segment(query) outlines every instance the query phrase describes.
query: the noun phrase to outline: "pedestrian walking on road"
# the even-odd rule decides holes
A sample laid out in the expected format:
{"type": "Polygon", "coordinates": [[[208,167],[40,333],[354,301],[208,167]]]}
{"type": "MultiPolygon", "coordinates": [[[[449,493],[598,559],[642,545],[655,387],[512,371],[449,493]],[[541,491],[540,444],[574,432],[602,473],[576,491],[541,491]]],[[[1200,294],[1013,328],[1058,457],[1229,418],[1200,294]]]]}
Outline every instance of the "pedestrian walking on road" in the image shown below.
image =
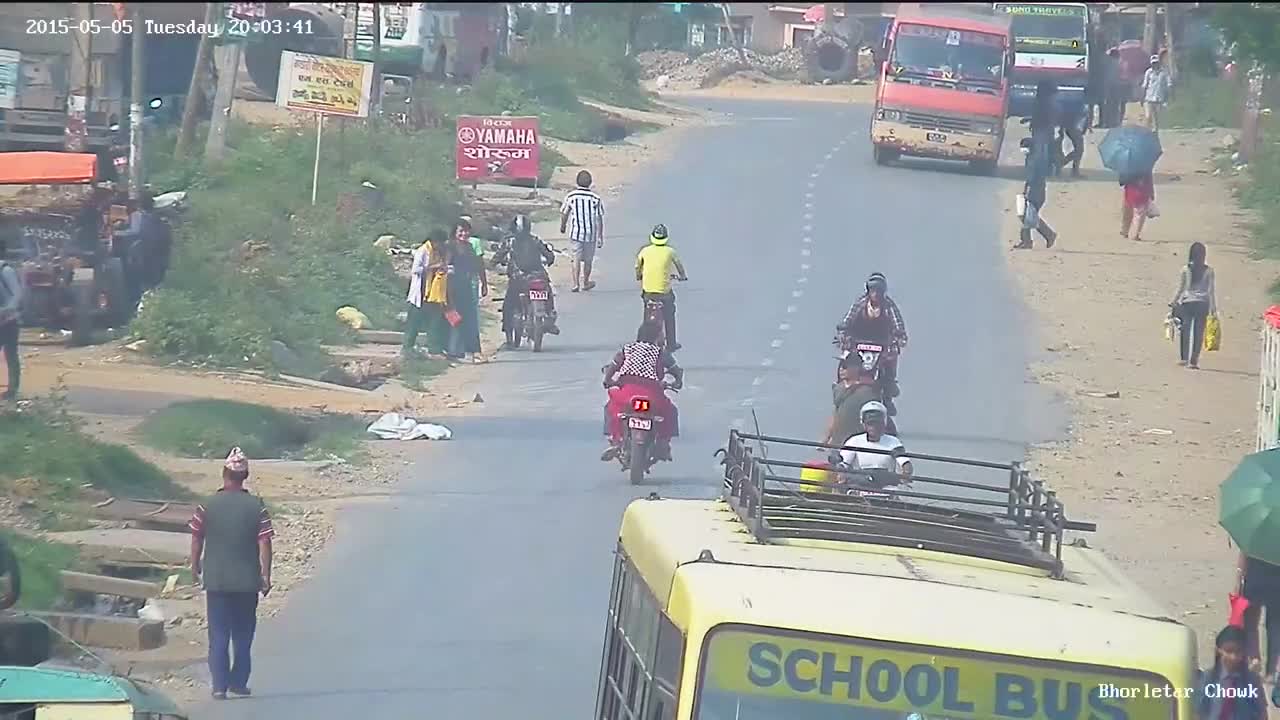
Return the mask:
{"type": "Polygon", "coordinates": [[[0,236],[0,349],[5,355],[8,373],[7,386],[0,399],[12,401],[17,397],[21,372],[19,350],[20,324],[20,309],[23,296],[23,289],[16,269],[5,260],[7,249],[4,238],[0,236]]]}
{"type": "Polygon", "coordinates": [[[1159,132],[1159,118],[1162,111],[1171,99],[1171,76],[1160,55],[1152,55],[1150,59],[1151,64],[1144,74],[1142,84],[1146,126],[1154,132],[1159,132]]]}
{"type": "Polygon", "coordinates": [[[561,233],[567,232],[573,249],[572,274],[573,280],[572,293],[595,288],[595,283],[590,279],[595,251],[603,247],[604,229],[604,211],[602,199],[590,189],[593,181],[590,171],[582,170],[577,174],[576,183],[577,187],[566,196],[562,204],[560,229],[561,233]]]}
{"type": "Polygon", "coordinates": [[[1132,230],[1132,239],[1139,242],[1147,217],[1154,217],[1152,210],[1155,200],[1155,195],[1153,173],[1149,172],[1133,177],[1122,177],[1119,182],[1123,189],[1123,197],[1121,225],[1121,236],[1128,239],[1132,230]]]}
{"type": "Polygon", "coordinates": [[[1266,720],[1267,714],[1266,701],[1262,677],[1250,669],[1246,661],[1246,632],[1240,627],[1229,625],[1221,630],[1216,637],[1214,666],[1202,674],[1196,696],[1197,713],[1199,720],[1266,720]]]}
{"type": "Polygon", "coordinates": [[[1107,128],[1119,127],[1123,122],[1127,102],[1129,98],[1130,88],[1126,84],[1123,77],[1118,47],[1108,49],[1103,68],[1104,97],[1100,124],[1107,128]]]}
{"type": "Polygon", "coordinates": [[[198,506],[189,524],[191,535],[191,563],[193,575],[202,583],[206,594],[209,650],[208,659],[212,682],[212,697],[223,700],[228,695],[250,696],[251,648],[256,628],[256,616],[259,592],[264,598],[271,590],[272,540],[274,533],[270,517],[263,501],[246,490],[244,484],[249,475],[249,460],[238,446],[229,452],[222,470],[223,487],[198,506]]]}
{"type": "Polygon", "coordinates": [[[1172,313],[1179,323],[1179,342],[1180,364],[1199,370],[1199,357],[1204,344],[1205,328],[1209,317],[1217,317],[1214,271],[1206,262],[1206,249],[1203,243],[1195,242],[1190,247],[1187,265],[1181,271],[1178,288],[1170,305],[1172,313]]]}
{"type": "Polygon", "coordinates": [[[450,327],[444,315],[448,299],[448,274],[451,257],[451,249],[445,231],[434,231],[414,253],[407,300],[408,306],[406,326],[403,338],[402,353],[406,357],[416,353],[416,344],[419,334],[426,333],[428,352],[435,355],[446,354],[450,337],[450,327]]]}

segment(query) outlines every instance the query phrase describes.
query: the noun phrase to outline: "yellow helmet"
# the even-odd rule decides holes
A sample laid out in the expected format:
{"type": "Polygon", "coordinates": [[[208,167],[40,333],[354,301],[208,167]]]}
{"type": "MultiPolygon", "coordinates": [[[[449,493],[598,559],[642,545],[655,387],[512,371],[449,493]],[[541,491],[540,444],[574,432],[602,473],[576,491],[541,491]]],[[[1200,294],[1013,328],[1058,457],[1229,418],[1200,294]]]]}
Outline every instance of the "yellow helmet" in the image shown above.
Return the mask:
{"type": "Polygon", "coordinates": [[[668,232],[666,226],[663,224],[658,224],[653,229],[650,236],[649,241],[651,244],[661,246],[666,245],[668,241],[668,232]]]}

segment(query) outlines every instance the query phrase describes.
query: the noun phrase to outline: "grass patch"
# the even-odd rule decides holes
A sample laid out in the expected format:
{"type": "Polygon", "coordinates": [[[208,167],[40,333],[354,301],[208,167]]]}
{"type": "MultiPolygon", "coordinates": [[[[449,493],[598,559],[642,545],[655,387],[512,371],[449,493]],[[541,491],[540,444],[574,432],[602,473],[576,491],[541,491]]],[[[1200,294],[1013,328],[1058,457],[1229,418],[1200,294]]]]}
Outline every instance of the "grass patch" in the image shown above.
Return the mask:
{"type": "Polygon", "coordinates": [[[1239,128],[1239,114],[1243,101],[1243,88],[1223,78],[1184,74],[1161,123],[1172,128],[1199,128],[1214,127],[1239,128]]]}
{"type": "Polygon", "coordinates": [[[0,493],[23,503],[32,519],[45,529],[70,529],[83,526],[84,513],[74,510],[88,488],[101,491],[116,497],[151,499],[185,499],[191,494],[162,471],[125,447],[101,442],[81,432],[79,423],[57,399],[36,399],[22,409],[0,411],[0,493]]]}
{"type": "Polygon", "coordinates": [[[423,357],[405,358],[401,371],[401,380],[408,387],[416,391],[421,391],[425,390],[430,380],[448,369],[449,363],[445,360],[439,358],[423,357]]]}
{"type": "Polygon", "coordinates": [[[315,148],[314,129],[260,127],[237,124],[231,135],[234,144],[225,163],[209,171],[176,164],[164,154],[172,147],[172,137],[156,139],[156,189],[189,189],[190,211],[176,233],[173,265],[162,288],[148,296],[131,328],[153,353],[199,363],[280,370],[280,354],[273,351],[273,341],[283,342],[304,365],[291,371],[319,370],[327,363],[320,345],[348,343],[354,335],[333,314],[342,305],[358,306],[377,328],[397,328],[405,287],[384,254],[371,246],[374,239],[388,232],[407,242],[419,242],[428,230],[447,225],[461,208],[461,195],[453,180],[452,133],[441,129],[408,134],[374,126],[341,127],[335,122],[326,127],[321,163],[318,205],[311,206],[309,181],[315,148]],[[356,192],[366,177],[382,189],[386,202],[382,210],[366,213],[341,211],[341,196],[356,192]]]}
{"type": "Polygon", "coordinates": [[[3,532],[4,538],[10,545],[18,560],[22,586],[18,607],[30,610],[44,610],[53,607],[61,592],[60,571],[73,568],[77,560],[77,550],[72,546],[11,533],[3,532]]]}
{"type": "Polygon", "coordinates": [[[308,460],[322,459],[335,455],[349,461],[363,459],[364,426],[358,419],[343,415],[305,416],[258,405],[224,400],[196,400],[174,404],[153,413],[138,427],[138,434],[147,445],[161,451],[185,457],[215,459],[224,457],[232,447],[239,446],[250,459],[277,458],[308,460]]]}

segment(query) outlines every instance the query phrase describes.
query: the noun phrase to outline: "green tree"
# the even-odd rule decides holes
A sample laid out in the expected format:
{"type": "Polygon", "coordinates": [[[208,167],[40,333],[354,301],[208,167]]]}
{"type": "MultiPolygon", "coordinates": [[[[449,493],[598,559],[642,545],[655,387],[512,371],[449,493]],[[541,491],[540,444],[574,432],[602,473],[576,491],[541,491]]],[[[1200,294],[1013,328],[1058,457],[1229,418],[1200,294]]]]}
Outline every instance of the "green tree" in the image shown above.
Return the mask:
{"type": "Polygon", "coordinates": [[[1258,61],[1270,72],[1280,71],[1280,3],[1222,3],[1214,6],[1212,21],[1222,32],[1227,42],[1235,44],[1237,60],[1258,61]]]}

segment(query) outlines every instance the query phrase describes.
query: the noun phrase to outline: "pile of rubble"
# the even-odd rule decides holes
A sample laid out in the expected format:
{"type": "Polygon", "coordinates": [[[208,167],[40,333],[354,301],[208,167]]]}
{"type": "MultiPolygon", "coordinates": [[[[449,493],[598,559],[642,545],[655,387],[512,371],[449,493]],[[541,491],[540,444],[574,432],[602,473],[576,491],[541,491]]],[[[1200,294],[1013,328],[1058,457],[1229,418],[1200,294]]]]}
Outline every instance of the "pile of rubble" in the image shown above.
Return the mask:
{"type": "Polygon", "coordinates": [[[793,79],[805,77],[805,59],[800,49],[792,48],[770,55],[747,50],[746,54],[749,67],[743,69],[738,52],[731,48],[721,48],[693,57],[677,51],[653,51],[642,53],[636,58],[643,68],[643,76],[656,82],[663,89],[700,88],[713,86],[726,76],[738,70],[749,69],[780,79],[793,79]]]}

